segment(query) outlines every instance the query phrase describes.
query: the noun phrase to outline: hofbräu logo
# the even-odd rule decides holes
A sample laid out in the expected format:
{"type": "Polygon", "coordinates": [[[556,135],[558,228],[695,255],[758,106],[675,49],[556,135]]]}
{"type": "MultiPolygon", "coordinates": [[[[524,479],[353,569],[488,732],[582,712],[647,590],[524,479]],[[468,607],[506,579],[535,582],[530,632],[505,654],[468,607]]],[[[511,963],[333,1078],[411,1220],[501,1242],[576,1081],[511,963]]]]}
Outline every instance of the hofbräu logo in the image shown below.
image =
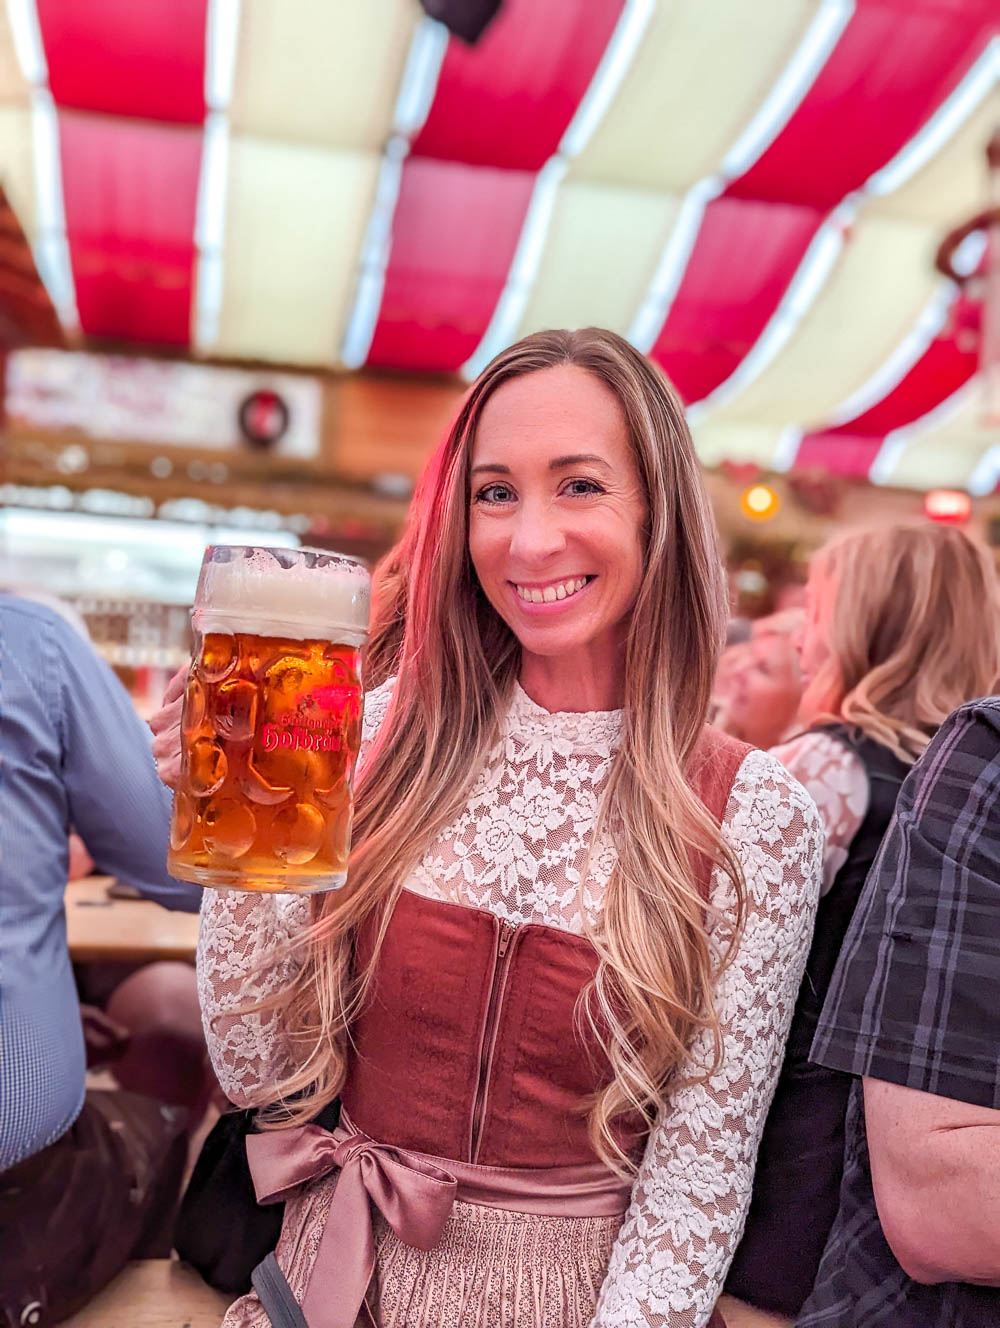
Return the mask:
{"type": "Polygon", "coordinates": [[[300,698],[294,711],[289,711],[262,725],[258,736],[264,753],[271,753],[280,749],[291,751],[341,751],[345,746],[345,736],[352,720],[356,720],[360,712],[359,688],[333,684],[316,688],[310,693],[300,698]]]}
{"type": "Polygon", "coordinates": [[[316,751],[339,751],[344,746],[340,724],[328,721],[313,721],[304,723],[291,720],[283,724],[266,723],[260,728],[263,751],[270,754],[278,749],[316,751]]]}

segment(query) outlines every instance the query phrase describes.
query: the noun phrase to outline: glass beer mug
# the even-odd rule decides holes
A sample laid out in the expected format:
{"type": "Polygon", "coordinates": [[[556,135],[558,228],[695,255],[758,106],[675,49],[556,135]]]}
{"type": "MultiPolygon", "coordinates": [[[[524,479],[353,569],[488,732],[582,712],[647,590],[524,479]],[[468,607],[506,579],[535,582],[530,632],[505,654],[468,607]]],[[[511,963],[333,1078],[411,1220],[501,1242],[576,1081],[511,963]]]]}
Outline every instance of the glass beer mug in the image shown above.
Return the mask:
{"type": "Polygon", "coordinates": [[[344,556],[307,549],[275,549],[219,545],[206,549],[192,615],[195,642],[182,713],[182,774],[174,803],[167,868],[174,876],[206,886],[247,890],[310,892],[344,885],[351,837],[354,768],[360,741],[363,704],[361,665],[369,615],[370,579],[363,565],[344,556]]]}

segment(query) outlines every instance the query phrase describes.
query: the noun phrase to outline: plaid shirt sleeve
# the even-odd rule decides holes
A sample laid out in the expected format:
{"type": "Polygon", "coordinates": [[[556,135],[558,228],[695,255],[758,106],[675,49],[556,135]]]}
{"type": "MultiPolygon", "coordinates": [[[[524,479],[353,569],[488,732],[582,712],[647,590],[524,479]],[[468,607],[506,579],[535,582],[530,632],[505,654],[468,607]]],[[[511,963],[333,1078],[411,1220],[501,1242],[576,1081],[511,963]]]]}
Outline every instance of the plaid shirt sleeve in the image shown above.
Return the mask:
{"type": "Polygon", "coordinates": [[[812,1047],[812,1059],[823,1065],[985,1107],[1000,1108],[1000,1019],[997,1002],[1000,974],[1000,696],[967,704],[950,716],[902,786],[893,820],[871,871],[843,947],[812,1047]]]}

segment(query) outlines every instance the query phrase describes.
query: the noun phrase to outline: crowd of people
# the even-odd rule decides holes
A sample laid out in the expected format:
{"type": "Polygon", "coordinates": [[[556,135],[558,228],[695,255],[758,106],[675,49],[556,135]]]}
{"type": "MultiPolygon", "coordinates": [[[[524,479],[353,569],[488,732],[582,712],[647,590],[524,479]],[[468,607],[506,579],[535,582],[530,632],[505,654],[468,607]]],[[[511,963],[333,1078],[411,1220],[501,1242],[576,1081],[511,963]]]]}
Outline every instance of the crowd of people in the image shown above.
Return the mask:
{"type": "Polygon", "coordinates": [[[419,483],[405,532],[376,575],[348,886],[320,895],[195,890],[165,875],[170,792],[181,771],[182,674],[145,732],[109,670],[57,613],[17,596],[0,596],[0,1038],[0,1326],[59,1323],[130,1259],[167,1251],[191,1134],[214,1092],[228,1104],[219,1123],[244,1189],[199,1163],[197,1222],[215,1209],[234,1300],[223,1326],[469,1328],[983,1328],[1000,1323],[1000,1022],[992,995],[1000,974],[1000,584],[991,554],[961,529],[925,523],[842,534],[811,560],[804,606],[733,628],[714,523],[681,403],[661,373],[618,335],[594,329],[533,334],[504,351],[482,372],[419,483]],[[201,909],[196,1027],[193,972],[72,973],[60,917],[72,829],[95,864],[166,907],[201,909]],[[87,1020],[94,1058],[110,1064],[118,1089],[85,1090],[87,1020]],[[248,1186],[271,1215],[262,1235],[248,1186]]]}

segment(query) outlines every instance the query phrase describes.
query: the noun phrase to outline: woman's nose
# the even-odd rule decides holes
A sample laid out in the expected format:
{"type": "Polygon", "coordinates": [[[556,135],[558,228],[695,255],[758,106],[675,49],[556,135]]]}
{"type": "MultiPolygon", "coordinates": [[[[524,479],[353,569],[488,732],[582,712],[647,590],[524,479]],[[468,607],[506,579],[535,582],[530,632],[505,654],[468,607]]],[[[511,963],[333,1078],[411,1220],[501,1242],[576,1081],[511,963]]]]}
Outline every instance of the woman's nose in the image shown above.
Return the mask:
{"type": "Polygon", "coordinates": [[[560,523],[540,505],[524,504],[514,519],[514,527],[511,534],[510,555],[527,564],[541,562],[560,552],[565,546],[565,534],[560,523]]]}

